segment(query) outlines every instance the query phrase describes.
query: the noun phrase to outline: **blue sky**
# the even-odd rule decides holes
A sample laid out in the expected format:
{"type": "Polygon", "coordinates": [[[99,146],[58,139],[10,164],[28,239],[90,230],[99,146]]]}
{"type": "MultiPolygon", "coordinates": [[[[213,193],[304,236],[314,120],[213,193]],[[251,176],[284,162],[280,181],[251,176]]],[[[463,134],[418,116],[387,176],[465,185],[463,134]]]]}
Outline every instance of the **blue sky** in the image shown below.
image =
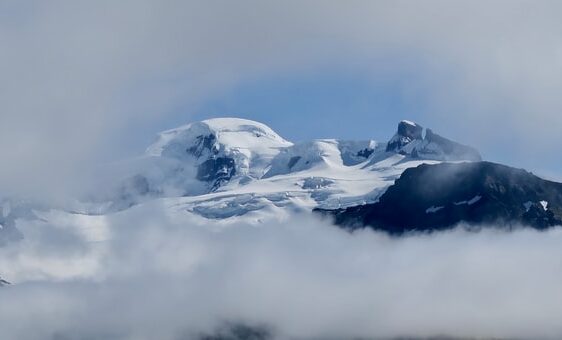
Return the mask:
{"type": "MultiPolygon", "coordinates": [[[[400,119],[406,118],[423,121],[424,114],[423,93],[407,93],[409,79],[401,74],[387,79],[373,79],[357,73],[344,73],[334,69],[297,75],[281,75],[245,82],[202,103],[190,118],[197,120],[228,115],[260,121],[272,127],[286,138],[293,141],[300,141],[318,138],[365,139],[385,140],[390,137],[400,119]]],[[[174,125],[181,122],[184,116],[181,110],[173,114],[169,125],[174,125]]]]}

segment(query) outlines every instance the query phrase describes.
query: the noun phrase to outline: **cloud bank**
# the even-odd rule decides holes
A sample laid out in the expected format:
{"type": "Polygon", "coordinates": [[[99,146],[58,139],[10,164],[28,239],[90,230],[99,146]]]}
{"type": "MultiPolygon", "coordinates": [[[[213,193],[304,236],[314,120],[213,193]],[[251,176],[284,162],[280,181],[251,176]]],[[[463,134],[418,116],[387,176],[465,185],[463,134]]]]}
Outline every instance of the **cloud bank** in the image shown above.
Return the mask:
{"type": "Polygon", "coordinates": [[[3,337],[18,339],[195,339],[200,334],[208,334],[229,323],[266,327],[276,339],[337,339],[448,335],[461,337],[514,338],[559,338],[562,334],[559,318],[562,313],[559,283],[562,278],[561,248],[562,228],[541,232],[524,229],[510,233],[492,229],[473,234],[458,228],[450,232],[394,238],[368,230],[350,233],[308,216],[295,216],[283,222],[270,222],[259,226],[239,224],[227,227],[210,224],[203,225],[188,217],[169,217],[156,202],[87,223],[79,219],[65,226],[50,226],[58,232],[32,233],[46,225],[19,225],[29,237],[21,243],[0,249],[2,275],[15,284],[0,289],[0,325],[3,337]],[[97,234],[98,240],[92,241],[92,230],[111,231],[97,234]],[[91,230],[84,234],[85,225],[91,230]]]}

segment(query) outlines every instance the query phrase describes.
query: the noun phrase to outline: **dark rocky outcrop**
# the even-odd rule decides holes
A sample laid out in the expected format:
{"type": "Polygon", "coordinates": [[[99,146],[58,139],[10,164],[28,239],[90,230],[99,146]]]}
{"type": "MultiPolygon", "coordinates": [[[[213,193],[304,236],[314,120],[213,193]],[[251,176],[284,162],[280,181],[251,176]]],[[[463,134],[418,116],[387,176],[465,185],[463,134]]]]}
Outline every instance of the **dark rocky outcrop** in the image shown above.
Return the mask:
{"type": "Polygon", "coordinates": [[[299,161],[302,157],[300,156],[293,156],[295,157],[291,157],[287,166],[288,166],[289,169],[292,169],[299,161]]]}
{"type": "Polygon", "coordinates": [[[415,140],[423,140],[422,133],[423,135],[423,126],[407,121],[401,121],[398,126],[397,132],[387,145],[386,152],[398,151],[404,146],[415,140]]]}
{"type": "Polygon", "coordinates": [[[562,224],[562,184],[542,179],[527,171],[489,162],[476,162],[472,163],[444,163],[432,165],[424,164],[414,168],[407,169],[381,197],[377,203],[324,212],[334,215],[337,224],[350,228],[355,228],[367,226],[394,234],[400,234],[411,231],[432,231],[449,229],[461,222],[472,224],[496,224],[508,228],[521,225],[527,225],[537,229],[542,229],[562,224]]]}
{"type": "Polygon", "coordinates": [[[357,152],[357,157],[362,157],[366,159],[369,158],[374,151],[374,149],[370,148],[366,148],[357,152]]]}
{"type": "Polygon", "coordinates": [[[215,189],[224,183],[229,181],[236,173],[235,162],[233,158],[225,157],[217,157],[209,159],[198,166],[197,173],[197,179],[201,181],[205,181],[211,183],[212,188],[215,189]]]}
{"type": "Polygon", "coordinates": [[[482,159],[478,151],[471,147],[458,143],[434,133],[431,129],[425,129],[425,137],[424,134],[424,128],[418,124],[407,121],[400,121],[397,132],[387,144],[386,152],[394,152],[415,158],[439,160],[444,161],[481,161],[482,159]]]}
{"type": "Polygon", "coordinates": [[[422,139],[423,126],[414,123],[406,121],[401,121],[398,126],[398,134],[402,136],[406,137],[412,140],[418,139],[422,139]]]}

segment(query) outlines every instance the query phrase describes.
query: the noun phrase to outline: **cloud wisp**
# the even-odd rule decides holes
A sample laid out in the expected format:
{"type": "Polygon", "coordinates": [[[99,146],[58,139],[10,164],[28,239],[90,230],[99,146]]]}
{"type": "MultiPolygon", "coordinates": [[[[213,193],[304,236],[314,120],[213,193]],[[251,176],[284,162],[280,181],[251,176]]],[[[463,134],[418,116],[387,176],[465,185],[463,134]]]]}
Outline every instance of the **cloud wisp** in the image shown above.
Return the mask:
{"type": "Polygon", "coordinates": [[[213,228],[188,218],[170,218],[155,203],[134,208],[96,222],[98,228],[109,227],[105,240],[84,242],[83,234],[68,226],[57,233],[57,246],[53,246],[53,233],[29,233],[35,226],[22,226],[30,237],[20,243],[0,249],[2,274],[15,284],[1,289],[0,321],[3,337],[23,339],[60,339],[73,338],[96,339],[189,339],[214,330],[227,323],[267,326],[278,339],[380,338],[445,335],[465,337],[526,338],[559,338],[562,334],[558,316],[562,314],[559,283],[562,278],[561,251],[562,229],[556,228],[543,232],[524,229],[512,232],[489,229],[476,233],[458,228],[450,232],[394,238],[369,230],[349,233],[322,221],[305,216],[295,216],[283,222],[272,222],[257,226],[244,224],[213,228]]]}

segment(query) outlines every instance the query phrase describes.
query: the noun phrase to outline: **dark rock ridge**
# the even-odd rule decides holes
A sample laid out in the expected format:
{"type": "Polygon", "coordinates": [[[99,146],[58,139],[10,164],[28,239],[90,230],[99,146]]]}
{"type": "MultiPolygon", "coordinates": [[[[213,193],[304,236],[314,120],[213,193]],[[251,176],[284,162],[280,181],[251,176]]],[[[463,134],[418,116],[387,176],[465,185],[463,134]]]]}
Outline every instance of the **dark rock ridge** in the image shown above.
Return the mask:
{"type": "Polygon", "coordinates": [[[394,234],[400,234],[411,231],[433,231],[449,229],[461,222],[472,224],[496,224],[510,228],[525,224],[539,230],[562,224],[562,184],[542,179],[527,171],[489,162],[475,162],[471,163],[444,163],[432,165],[424,164],[414,168],[407,169],[381,197],[376,203],[323,212],[334,215],[336,223],[352,229],[367,226],[394,234]]]}

